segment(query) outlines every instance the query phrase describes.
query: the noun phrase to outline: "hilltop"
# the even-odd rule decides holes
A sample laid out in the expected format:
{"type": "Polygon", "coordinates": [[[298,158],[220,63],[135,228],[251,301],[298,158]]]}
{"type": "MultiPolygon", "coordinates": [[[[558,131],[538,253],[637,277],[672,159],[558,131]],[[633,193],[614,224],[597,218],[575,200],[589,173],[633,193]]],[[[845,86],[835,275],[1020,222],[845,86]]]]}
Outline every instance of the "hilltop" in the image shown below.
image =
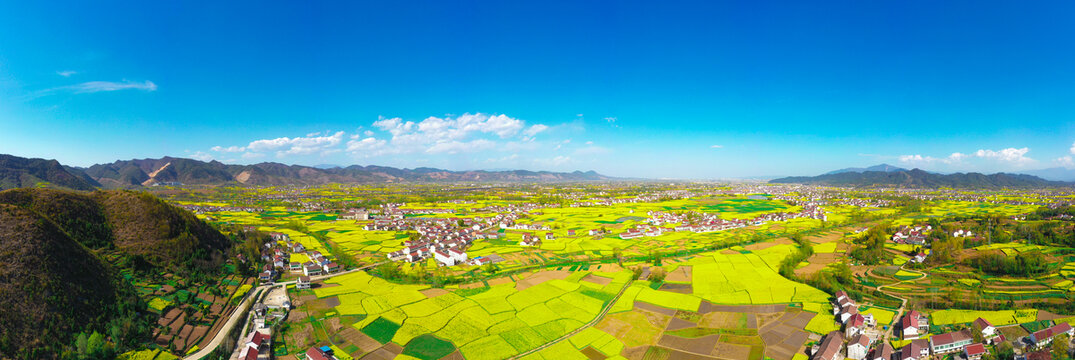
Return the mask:
{"type": "Polygon", "coordinates": [[[72,343],[75,333],[96,331],[112,337],[125,337],[136,342],[144,341],[144,304],[135,293],[131,284],[118,275],[120,267],[134,270],[155,268],[182,273],[204,272],[210,273],[220,268],[230,243],[224,235],[186,211],[167,204],[148,193],[128,191],[96,191],[90,193],[31,188],[0,191],[0,246],[6,250],[0,254],[0,302],[4,309],[0,316],[0,357],[54,358],[72,343]],[[105,256],[116,259],[116,264],[105,261],[105,256]]]}
{"type": "Polygon", "coordinates": [[[13,189],[0,192],[0,203],[27,208],[53,221],[76,241],[90,249],[113,249],[124,255],[141,257],[154,266],[176,268],[180,267],[197,256],[202,261],[207,261],[214,256],[219,257],[229,244],[225,236],[187,211],[168,204],[148,193],[129,191],[99,191],[84,193],[45,189],[13,189]]]}
{"type": "Polygon", "coordinates": [[[1071,186],[1071,183],[1044,180],[1035,176],[1020,174],[997,173],[988,175],[979,173],[969,173],[941,174],[931,173],[917,168],[912,170],[849,172],[831,173],[815,176],[788,177],[770,180],[770,183],[797,183],[804,184],[861,187],[886,186],[917,188],[937,188],[941,187],[960,188],[1019,188],[1042,187],[1056,187],[1071,186]]]}
{"type": "Polygon", "coordinates": [[[0,154],[0,190],[9,188],[30,187],[54,187],[78,190],[91,190],[101,185],[77,169],[65,167],[55,160],[51,160],[35,158],[24,158],[10,155],[0,154]]]}
{"type": "Polygon", "coordinates": [[[846,168],[832,171],[825,174],[825,175],[832,174],[846,173],[849,172],[859,173],[871,171],[887,172],[891,172],[906,171],[906,169],[886,164],[880,164],[864,168],[856,167],[846,168]]]}
{"type": "Polygon", "coordinates": [[[7,204],[0,204],[0,247],[6,250],[0,253],[0,262],[4,269],[0,274],[0,304],[4,309],[0,315],[0,358],[52,358],[80,332],[89,329],[105,332],[107,324],[113,319],[127,315],[118,306],[121,301],[130,301],[134,291],[129,284],[122,284],[116,271],[87,248],[68,236],[60,226],[33,210],[7,204]]]}

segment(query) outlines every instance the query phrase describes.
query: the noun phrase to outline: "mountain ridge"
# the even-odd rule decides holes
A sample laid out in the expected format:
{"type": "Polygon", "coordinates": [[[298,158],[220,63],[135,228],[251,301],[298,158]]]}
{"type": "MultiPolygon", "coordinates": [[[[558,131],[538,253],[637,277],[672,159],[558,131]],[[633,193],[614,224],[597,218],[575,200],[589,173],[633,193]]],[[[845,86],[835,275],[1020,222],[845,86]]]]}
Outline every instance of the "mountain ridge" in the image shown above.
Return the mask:
{"type": "Polygon", "coordinates": [[[853,172],[860,173],[869,171],[892,172],[902,171],[906,171],[907,169],[902,168],[887,164],[880,164],[864,168],[860,167],[852,167],[831,171],[824,174],[823,175],[835,174],[849,172],[853,172]]]}
{"type": "Polygon", "coordinates": [[[973,173],[936,174],[915,168],[911,170],[888,172],[877,171],[855,172],[847,172],[814,176],[787,177],[770,180],[769,183],[798,183],[802,184],[862,187],[889,186],[912,188],[937,188],[941,187],[962,188],[1019,188],[1042,187],[1063,187],[1072,186],[1072,183],[1045,180],[1035,176],[1022,174],[1000,173],[991,174],[973,173]]]}
{"type": "Polygon", "coordinates": [[[520,170],[493,171],[487,170],[454,171],[428,167],[420,167],[411,169],[374,165],[359,165],[322,167],[266,162],[247,165],[227,164],[214,160],[208,162],[194,159],[171,157],[118,160],[111,163],[97,164],[85,168],[63,165],[55,160],[21,158],[13,155],[0,155],[0,189],[49,185],[60,188],[78,190],[133,188],[170,184],[215,185],[227,184],[265,186],[294,185],[318,185],[330,183],[451,182],[467,181],[482,182],[552,182],[617,180],[591,170],[566,172],[520,170]]]}

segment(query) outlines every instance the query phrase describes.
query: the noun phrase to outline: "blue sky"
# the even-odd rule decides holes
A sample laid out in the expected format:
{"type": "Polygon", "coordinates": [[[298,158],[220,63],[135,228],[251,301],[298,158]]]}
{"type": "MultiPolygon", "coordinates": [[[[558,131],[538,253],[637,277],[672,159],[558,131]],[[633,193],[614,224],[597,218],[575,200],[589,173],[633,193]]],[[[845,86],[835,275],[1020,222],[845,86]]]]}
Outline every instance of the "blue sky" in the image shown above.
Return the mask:
{"type": "Polygon", "coordinates": [[[975,1],[929,2],[530,2],[188,2],[71,2],[64,3],[8,2],[0,4],[0,153],[49,158],[80,166],[117,160],[171,155],[238,163],[350,164],[473,169],[593,170],[612,175],[657,178],[714,178],[815,174],[839,168],[883,163],[941,171],[1013,171],[1075,165],[1075,3],[975,1]]]}

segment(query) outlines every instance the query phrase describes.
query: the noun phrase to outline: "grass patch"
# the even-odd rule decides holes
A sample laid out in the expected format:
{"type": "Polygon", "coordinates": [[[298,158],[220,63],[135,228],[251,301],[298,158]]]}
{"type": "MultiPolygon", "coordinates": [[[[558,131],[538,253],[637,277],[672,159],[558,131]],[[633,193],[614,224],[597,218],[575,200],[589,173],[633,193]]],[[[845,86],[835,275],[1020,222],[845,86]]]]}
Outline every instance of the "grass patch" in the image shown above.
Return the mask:
{"type": "Polygon", "coordinates": [[[450,342],[443,340],[431,335],[426,334],[416,337],[409,342],[403,350],[402,354],[425,360],[436,360],[448,355],[455,351],[456,347],[450,342]]]}
{"type": "Polygon", "coordinates": [[[361,330],[361,332],[369,336],[375,340],[383,344],[386,344],[391,341],[395,334],[399,330],[400,325],[383,318],[377,318],[361,330]]]}

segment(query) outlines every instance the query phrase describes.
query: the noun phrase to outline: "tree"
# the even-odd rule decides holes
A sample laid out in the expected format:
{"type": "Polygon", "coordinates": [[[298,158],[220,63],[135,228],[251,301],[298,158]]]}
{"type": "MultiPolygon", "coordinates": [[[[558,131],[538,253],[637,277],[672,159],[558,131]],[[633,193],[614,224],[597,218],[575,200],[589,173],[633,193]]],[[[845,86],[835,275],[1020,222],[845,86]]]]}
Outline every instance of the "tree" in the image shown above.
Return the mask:
{"type": "Polygon", "coordinates": [[[83,332],[77,336],[76,341],[76,348],[78,353],[80,357],[84,358],[89,354],[88,347],[88,336],[83,332]]]}
{"type": "Polygon", "coordinates": [[[1054,337],[1051,346],[1051,351],[1053,359],[1068,359],[1069,342],[1070,340],[1068,334],[1061,334],[1054,337]]]}
{"type": "Polygon", "coordinates": [[[105,350],[106,350],[104,336],[98,332],[94,331],[92,335],[89,336],[87,343],[87,350],[89,355],[93,357],[105,358],[109,357],[105,350]]]}
{"type": "Polygon", "coordinates": [[[1010,342],[1002,342],[996,346],[996,359],[1012,359],[1014,356],[1014,350],[1010,342]]]}

